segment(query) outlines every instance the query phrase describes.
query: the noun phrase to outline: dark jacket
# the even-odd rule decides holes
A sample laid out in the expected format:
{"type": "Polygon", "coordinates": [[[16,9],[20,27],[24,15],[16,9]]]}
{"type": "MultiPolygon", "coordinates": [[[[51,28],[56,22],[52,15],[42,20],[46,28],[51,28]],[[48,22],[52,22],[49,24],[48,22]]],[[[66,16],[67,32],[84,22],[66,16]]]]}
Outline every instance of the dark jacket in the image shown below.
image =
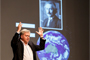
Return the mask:
{"type": "MultiPolygon", "coordinates": [[[[20,40],[20,35],[17,33],[16,32],[11,42],[11,46],[13,51],[13,56],[14,54],[13,60],[23,60],[24,48],[23,44],[20,40]]],[[[37,51],[41,50],[45,48],[45,41],[47,40],[43,40],[41,37],[40,39],[40,45],[36,45],[32,42],[30,41],[28,44],[31,48],[33,52],[33,59],[36,60],[37,60],[36,57],[36,51],[37,51]]]]}
{"type": "Polygon", "coordinates": [[[51,25],[47,26],[48,20],[48,18],[47,18],[43,21],[42,26],[43,27],[56,28],[61,28],[61,21],[56,15],[52,20],[54,21],[50,22],[50,24],[51,25]]]}

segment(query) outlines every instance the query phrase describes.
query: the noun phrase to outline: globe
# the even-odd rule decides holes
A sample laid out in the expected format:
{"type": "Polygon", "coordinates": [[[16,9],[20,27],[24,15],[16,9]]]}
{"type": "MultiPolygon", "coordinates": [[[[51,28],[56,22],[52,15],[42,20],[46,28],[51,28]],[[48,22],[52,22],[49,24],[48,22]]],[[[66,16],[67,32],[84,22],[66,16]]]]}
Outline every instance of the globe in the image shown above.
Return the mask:
{"type": "MultiPolygon", "coordinates": [[[[56,31],[48,31],[43,34],[45,39],[46,39],[45,45],[45,49],[43,50],[37,51],[37,54],[39,58],[39,60],[68,60],[70,52],[70,50],[69,45],[67,40],[60,32],[56,31]]],[[[37,42],[37,45],[39,45],[40,41],[40,36],[37,42]]]]}

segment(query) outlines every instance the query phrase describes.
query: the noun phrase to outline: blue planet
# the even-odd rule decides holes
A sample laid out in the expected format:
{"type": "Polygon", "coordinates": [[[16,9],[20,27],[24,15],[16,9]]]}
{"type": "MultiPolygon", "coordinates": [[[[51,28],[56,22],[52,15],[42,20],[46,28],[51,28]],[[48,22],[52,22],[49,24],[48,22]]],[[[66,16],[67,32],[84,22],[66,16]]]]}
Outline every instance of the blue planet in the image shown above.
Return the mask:
{"type": "MultiPolygon", "coordinates": [[[[37,54],[39,58],[39,60],[68,60],[70,52],[70,50],[69,45],[67,40],[60,32],[56,31],[48,31],[43,34],[45,39],[46,39],[45,48],[44,50],[38,51],[37,50],[37,54]]],[[[40,41],[40,36],[37,42],[37,45],[39,45],[40,41]]]]}

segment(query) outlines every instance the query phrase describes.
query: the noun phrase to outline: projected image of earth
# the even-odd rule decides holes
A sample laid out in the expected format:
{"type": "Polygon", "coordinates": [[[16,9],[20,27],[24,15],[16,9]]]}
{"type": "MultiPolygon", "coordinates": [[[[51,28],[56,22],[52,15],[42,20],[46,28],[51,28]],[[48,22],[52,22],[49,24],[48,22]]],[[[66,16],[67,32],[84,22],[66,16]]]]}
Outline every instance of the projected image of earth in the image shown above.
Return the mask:
{"type": "MultiPolygon", "coordinates": [[[[45,48],[44,50],[38,51],[37,52],[39,59],[40,60],[68,60],[70,52],[70,50],[69,45],[67,40],[60,32],[54,31],[48,31],[44,33],[44,38],[46,39],[45,48]]],[[[39,41],[40,37],[37,42],[37,45],[39,45],[40,39],[39,41]]]]}

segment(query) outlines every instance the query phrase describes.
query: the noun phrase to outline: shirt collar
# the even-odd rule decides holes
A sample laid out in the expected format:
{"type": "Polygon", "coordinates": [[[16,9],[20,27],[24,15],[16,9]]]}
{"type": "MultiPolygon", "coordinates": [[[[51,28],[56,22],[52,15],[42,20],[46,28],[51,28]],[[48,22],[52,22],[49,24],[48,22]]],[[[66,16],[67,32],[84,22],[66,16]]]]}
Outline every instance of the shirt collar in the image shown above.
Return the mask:
{"type": "Polygon", "coordinates": [[[49,20],[53,20],[53,19],[55,16],[51,17],[49,17],[49,20]]]}
{"type": "Polygon", "coordinates": [[[23,40],[20,39],[21,42],[25,45],[29,45],[27,44],[29,43],[25,44],[23,40]]]}

